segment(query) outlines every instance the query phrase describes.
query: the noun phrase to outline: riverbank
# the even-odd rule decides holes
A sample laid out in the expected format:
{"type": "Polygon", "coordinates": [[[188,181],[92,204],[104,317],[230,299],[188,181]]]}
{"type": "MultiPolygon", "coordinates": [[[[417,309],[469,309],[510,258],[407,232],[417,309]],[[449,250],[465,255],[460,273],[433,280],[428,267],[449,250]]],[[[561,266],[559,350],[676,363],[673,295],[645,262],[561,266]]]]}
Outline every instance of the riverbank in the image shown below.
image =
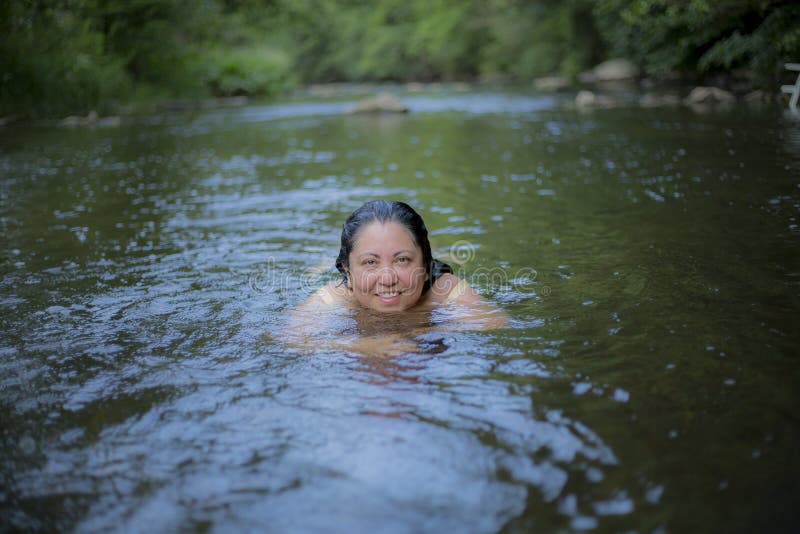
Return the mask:
{"type": "Polygon", "coordinates": [[[192,114],[211,110],[249,106],[276,106],[306,102],[337,102],[349,104],[342,110],[351,110],[391,112],[401,110],[413,112],[415,107],[404,104],[405,100],[417,96],[443,97],[456,94],[487,95],[501,93],[531,96],[554,96],[559,106],[583,109],[606,109],[618,107],[687,107],[700,111],[738,106],[754,109],[786,106],[789,98],[782,93],[758,90],[737,93],[723,87],[731,88],[730,83],[723,83],[718,86],[689,84],[687,80],[672,79],[658,87],[652,79],[620,80],[570,84],[547,78],[524,85],[505,85],[493,82],[412,83],[396,84],[343,83],[313,84],[298,87],[274,98],[253,98],[244,96],[200,99],[169,99],[132,103],[121,107],[119,113],[111,115],[100,115],[94,110],[85,115],[74,115],[53,119],[27,119],[11,117],[0,117],[0,128],[24,123],[55,124],[65,127],[114,127],[146,117],[154,117],[178,114],[192,114]],[[391,95],[393,99],[390,106],[375,99],[381,95],[391,95]]]}

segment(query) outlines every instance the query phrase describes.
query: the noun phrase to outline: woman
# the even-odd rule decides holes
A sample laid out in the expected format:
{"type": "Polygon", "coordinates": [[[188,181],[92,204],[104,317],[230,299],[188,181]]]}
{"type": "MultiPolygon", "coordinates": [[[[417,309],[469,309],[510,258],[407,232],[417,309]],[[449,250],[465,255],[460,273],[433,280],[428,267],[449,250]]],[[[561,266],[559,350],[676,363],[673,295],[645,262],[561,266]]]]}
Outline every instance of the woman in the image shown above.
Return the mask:
{"type": "Polygon", "coordinates": [[[356,331],[367,335],[345,340],[340,337],[338,343],[361,352],[380,352],[388,347],[412,350],[412,336],[436,329],[485,329],[506,326],[507,319],[504,314],[488,305],[465,281],[453,274],[450,266],[433,258],[425,224],[419,214],[405,202],[375,200],[366,203],[352,213],[343,225],[340,250],[335,266],[343,277],[318,289],[295,313],[295,328],[308,334],[312,328],[319,328],[318,318],[314,312],[325,310],[349,310],[360,324],[356,331]],[[429,319],[430,313],[448,305],[459,313],[444,314],[445,320],[433,323],[429,319]],[[425,313],[424,325],[409,319],[425,313]],[[390,322],[399,326],[393,333],[385,327],[390,322]]]}
{"type": "Polygon", "coordinates": [[[474,303],[481,300],[468,284],[454,275],[449,265],[433,259],[426,226],[418,213],[405,202],[374,200],[366,203],[351,214],[343,225],[340,251],[335,266],[342,275],[342,279],[322,287],[312,296],[310,300],[330,305],[359,306],[381,312],[399,312],[415,307],[445,302],[474,303]]]}

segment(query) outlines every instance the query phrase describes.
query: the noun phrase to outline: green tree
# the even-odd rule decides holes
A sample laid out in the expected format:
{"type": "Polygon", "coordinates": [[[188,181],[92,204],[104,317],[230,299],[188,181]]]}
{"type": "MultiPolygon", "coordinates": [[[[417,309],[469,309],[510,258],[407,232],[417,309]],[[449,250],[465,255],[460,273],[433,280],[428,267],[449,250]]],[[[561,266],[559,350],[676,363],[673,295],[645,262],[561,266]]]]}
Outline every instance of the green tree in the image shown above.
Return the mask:
{"type": "Polygon", "coordinates": [[[103,54],[106,44],[105,37],[93,24],[94,3],[88,2],[77,4],[64,0],[44,2],[5,2],[0,4],[0,87],[0,115],[47,116],[70,113],[84,113],[92,109],[107,107],[119,97],[126,95],[130,85],[130,80],[118,58],[103,54]]]}
{"type": "Polygon", "coordinates": [[[593,2],[586,0],[553,1],[549,0],[494,0],[488,15],[490,39],[483,51],[482,70],[486,72],[495,71],[505,73],[518,80],[528,80],[537,76],[559,73],[571,76],[603,59],[604,44],[595,27],[592,9],[593,2]]]}
{"type": "Polygon", "coordinates": [[[772,84],[782,69],[782,63],[800,57],[800,6],[795,2],[772,0],[723,0],[716,2],[704,0],[684,0],[680,2],[665,0],[607,0],[597,4],[594,11],[599,26],[613,53],[634,59],[650,73],[655,74],[673,71],[706,72],[713,70],[748,69],[764,84],[772,84]]]}

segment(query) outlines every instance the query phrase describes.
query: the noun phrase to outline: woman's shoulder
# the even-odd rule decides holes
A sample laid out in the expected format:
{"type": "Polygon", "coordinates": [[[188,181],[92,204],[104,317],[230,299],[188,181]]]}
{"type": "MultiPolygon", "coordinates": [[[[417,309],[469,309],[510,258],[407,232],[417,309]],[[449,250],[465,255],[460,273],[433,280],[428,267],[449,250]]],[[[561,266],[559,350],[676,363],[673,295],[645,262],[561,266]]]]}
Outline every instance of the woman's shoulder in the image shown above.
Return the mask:
{"type": "Polygon", "coordinates": [[[348,292],[341,281],[332,281],[318,288],[306,301],[305,305],[325,305],[329,306],[339,304],[348,300],[348,292]]]}
{"type": "Polygon", "coordinates": [[[453,303],[460,305],[460,309],[458,322],[460,328],[465,328],[486,330],[507,327],[509,323],[508,315],[485,300],[471,287],[467,281],[452,274],[444,274],[436,280],[431,289],[432,298],[436,302],[444,304],[453,303]]]}
{"type": "Polygon", "coordinates": [[[469,303],[481,299],[466,280],[450,273],[444,273],[435,280],[431,287],[431,295],[434,300],[440,302],[454,302],[469,303]]]}

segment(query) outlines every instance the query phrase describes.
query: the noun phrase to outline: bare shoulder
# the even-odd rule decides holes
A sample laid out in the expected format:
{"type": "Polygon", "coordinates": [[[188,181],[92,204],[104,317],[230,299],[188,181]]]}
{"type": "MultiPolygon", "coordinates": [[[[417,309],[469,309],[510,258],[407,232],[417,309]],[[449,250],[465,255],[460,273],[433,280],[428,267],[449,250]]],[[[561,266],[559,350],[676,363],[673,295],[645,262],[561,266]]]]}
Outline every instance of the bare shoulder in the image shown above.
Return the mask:
{"type": "Polygon", "coordinates": [[[340,305],[349,301],[349,293],[340,281],[333,281],[320,287],[308,297],[301,307],[304,308],[332,306],[340,305]]]}
{"type": "Polygon", "coordinates": [[[439,276],[431,287],[431,294],[433,299],[438,302],[457,302],[463,304],[469,304],[482,300],[480,296],[476,293],[466,280],[450,273],[446,273],[439,276]]]}
{"type": "Polygon", "coordinates": [[[431,298],[436,302],[444,304],[455,303],[458,311],[458,326],[462,329],[488,330],[508,327],[509,319],[503,310],[499,309],[475,292],[466,280],[451,274],[446,274],[438,278],[431,289],[431,298]]]}

